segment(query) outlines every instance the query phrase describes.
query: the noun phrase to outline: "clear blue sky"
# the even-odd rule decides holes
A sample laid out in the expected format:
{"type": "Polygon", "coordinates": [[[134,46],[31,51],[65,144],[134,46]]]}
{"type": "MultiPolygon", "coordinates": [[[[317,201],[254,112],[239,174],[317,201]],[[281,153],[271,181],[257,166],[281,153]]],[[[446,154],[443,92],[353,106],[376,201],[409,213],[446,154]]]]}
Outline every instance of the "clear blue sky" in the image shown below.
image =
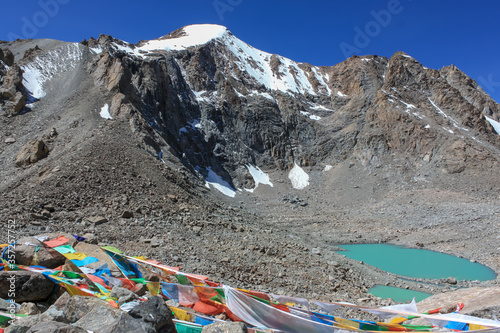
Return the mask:
{"type": "Polygon", "coordinates": [[[500,68],[499,64],[500,44],[500,2],[493,0],[476,1],[454,0],[358,0],[354,1],[324,0],[320,1],[290,0],[189,0],[182,1],[117,0],[28,0],[24,1],[8,1],[3,3],[0,24],[0,39],[7,40],[18,37],[47,38],[78,42],[89,37],[98,37],[101,32],[132,43],[144,40],[157,38],[185,25],[200,23],[213,23],[227,26],[236,36],[255,47],[271,53],[276,53],[298,61],[319,65],[335,65],[354,53],[359,55],[374,54],[389,57],[396,51],[404,51],[414,57],[425,66],[437,69],[447,65],[454,64],[478,82],[496,101],[500,101],[500,68]]]}

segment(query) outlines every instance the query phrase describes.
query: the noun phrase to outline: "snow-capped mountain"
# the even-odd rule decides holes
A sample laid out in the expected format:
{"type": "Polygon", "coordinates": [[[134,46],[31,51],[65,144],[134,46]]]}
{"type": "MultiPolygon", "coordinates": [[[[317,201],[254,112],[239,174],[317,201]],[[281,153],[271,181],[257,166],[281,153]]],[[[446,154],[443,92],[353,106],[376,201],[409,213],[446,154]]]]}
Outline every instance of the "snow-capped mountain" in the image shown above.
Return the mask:
{"type": "MultiPolygon", "coordinates": [[[[417,60],[400,51],[389,58],[375,56],[353,57],[335,66],[323,67],[298,62],[259,50],[238,39],[227,28],[216,25],[195,25],[182,28],[158,39],[132,44],[104,35],[78,44],[49,42],[46,49],[32,50],[18,63],[24,72],[23,84],[31,108],[49,97],[51,93],[60,95],[61,87],[87,76],[101,92],[102,105],[91,105],[108,119],[129,120],[132,129],[151,153],[160,158],[172,154],[189,169],[231,197],[240,189],[253,190],[258,182],[251,170],[290,170],[290,185],[302,189],[309,185],[309,172],[322,171],[348,161],[375,168],[390,164],[395,160],[403,160],[408,171],[405,177],[434,172],[460,173],[468,168],[487,168],[496,162],[499,141],[494,127],[498,128],[499,106],[472,80],[454,66],[436,70],[424,67],[417,60]],[[480,165],[470,162],[478,159],[483,161],[480,165]]],[[[26,51],[19,47],[18,53],[26,51]]]]}

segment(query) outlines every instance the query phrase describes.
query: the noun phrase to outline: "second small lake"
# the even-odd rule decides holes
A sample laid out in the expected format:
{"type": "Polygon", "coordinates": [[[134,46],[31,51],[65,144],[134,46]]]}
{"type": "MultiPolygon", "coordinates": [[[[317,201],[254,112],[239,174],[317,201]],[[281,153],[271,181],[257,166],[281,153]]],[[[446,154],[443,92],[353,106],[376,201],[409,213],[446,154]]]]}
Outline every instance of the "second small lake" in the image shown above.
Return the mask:
{"type": "Polygon", "coordinates": [[[432,296],[432,294],[427,293],[419,291],[388,286],[379,285],[375,285],[375,286],[369,289],[368,292],[373,295],[384,299],[391,298],[395,301],[404,303],[410,301],[414,298],[417,303],[428,297],[432,296]]]}
{"type": "Polygon", "coordinates": [[[388,272],[403,276],[410,277],[430,279],[438,279],[450,277],[454,277],[458,280],[476,280],[483,281],[495,279],[497,275],[491,268],[478,263],[474,263],[466,259],[438,252],[422,249],[414,249],[388,244],[353,244],[351,245],[341,245],[337,246],[347,251],[337,251],[341,254],[353,259],[364,262],[371,265],[388,272]]]}

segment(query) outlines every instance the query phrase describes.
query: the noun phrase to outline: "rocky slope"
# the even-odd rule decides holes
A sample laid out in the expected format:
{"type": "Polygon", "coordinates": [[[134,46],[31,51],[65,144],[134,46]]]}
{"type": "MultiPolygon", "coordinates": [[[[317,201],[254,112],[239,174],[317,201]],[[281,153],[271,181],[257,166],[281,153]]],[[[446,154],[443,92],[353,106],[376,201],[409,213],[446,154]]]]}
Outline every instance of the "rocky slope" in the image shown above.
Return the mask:
{"type": "MultiPolygon", "coordinates": [[[[354,57],[332,67],[317,67],[260,51],[238,39],[222,26],[188,26],[158,39],[133,45],[104,35],[78,44],[47,40],[27,40],[0,44],[4,54],[0,66],[2,97],[0,173],[2,197],[2,220],[15,219],[18,236],[50,231],[93,233],[100,241],[186,267],[185,271],[200,272],[240,286],[265,290],[270,288],[303,296],[353,300],[366,296],[366,288],[378,282],[436,291],[456,288],[448,285],[423,286],[416,282],[404,282],[331,252],[333,244],[348,242],[389,242],[413,246],[417,243],[428,248],[477,260],[500,272],[500,254],[498,248],[498,171],[499,137],[491,124],[500,119],[499,105],[454,65],[440,70],[428,69],[401,51],[388,58],[374,56],[354,57]],[[107,223],[95,223],[94,217],[104,217],[107,223]],[[28,143],[25,156],[17,153],[28,143]]],[[[478,284],[462,281],[460,287],[478,284]]]]}

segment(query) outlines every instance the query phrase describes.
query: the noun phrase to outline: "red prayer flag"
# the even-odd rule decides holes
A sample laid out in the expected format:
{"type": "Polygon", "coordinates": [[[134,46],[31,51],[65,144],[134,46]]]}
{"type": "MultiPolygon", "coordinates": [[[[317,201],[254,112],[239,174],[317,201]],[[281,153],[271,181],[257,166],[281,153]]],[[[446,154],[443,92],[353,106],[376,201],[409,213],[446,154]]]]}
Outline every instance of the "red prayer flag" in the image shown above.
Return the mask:
{"type": "Polygon", "coordinates": [[[51,248],[57,247],[69,242],[69,241],[70,240],[63,236],[61,236],[52,240],[44,242],[45,245],[51,248]]]}

